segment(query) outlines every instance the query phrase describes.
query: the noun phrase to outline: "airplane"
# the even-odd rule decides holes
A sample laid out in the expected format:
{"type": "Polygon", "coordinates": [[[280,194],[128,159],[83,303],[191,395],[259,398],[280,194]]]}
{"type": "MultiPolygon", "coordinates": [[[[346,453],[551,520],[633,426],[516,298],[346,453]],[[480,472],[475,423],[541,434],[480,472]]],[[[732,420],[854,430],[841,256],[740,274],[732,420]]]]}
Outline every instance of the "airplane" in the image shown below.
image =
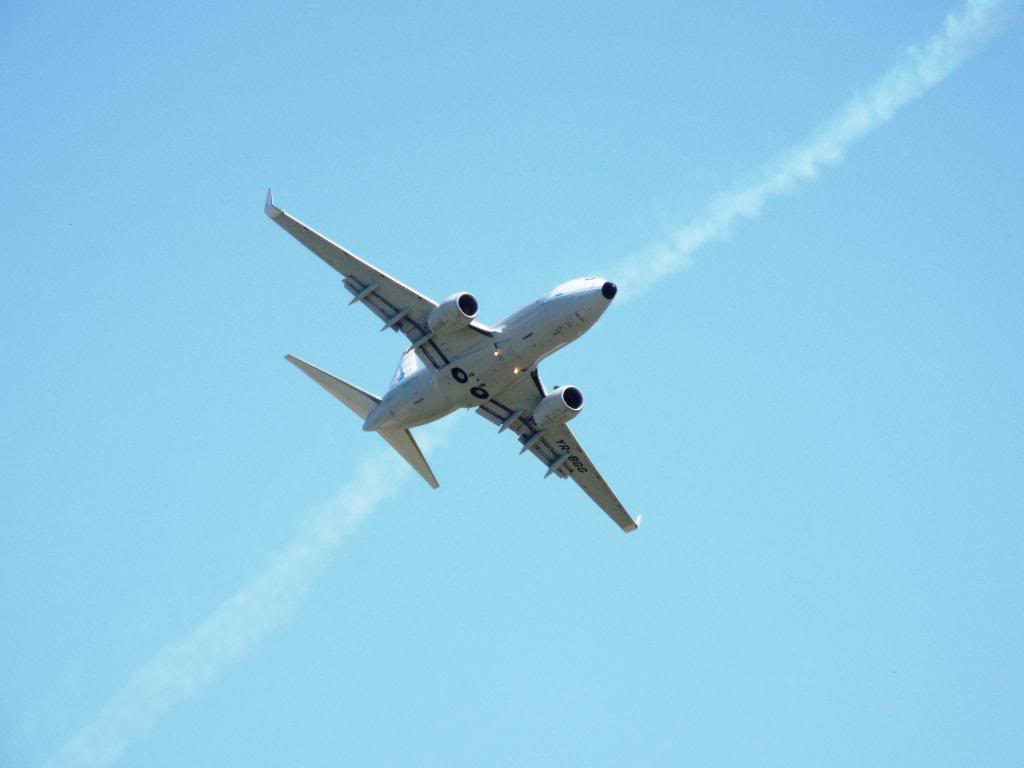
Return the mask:
{"type": "Polygon", "coordinates": [[[457,292],[438,304],[367,263],[277,207],[268,188],[264,211],[268,217],[343,276],[343,285],[352,296],[350,304],[362,304],[385,323],[381,329],[404,333],[408,341],[387,392],[381,398],[342,380],[294,356],[285,355],[288,360],[363,420],[363,431],[379,433],[433,489],[439,485],[409,429],[440,419],[460,408],[473,408],[502,432],[509,430],[517,436],[522,453],[530,452],[546,465],[546,476],[569,477],[626,533],[637,529],[641,518],[632,519],[566,424],[583,410],[583,394],[576,386],[561,386],[549,392],[542,382],[537,367],[540,361],[573,341],[593,326],[614,299],[618,287],[602,278],[581,278],[566,282],[492,327],[477,320],[479,302],[470,292],[457,292]]]}

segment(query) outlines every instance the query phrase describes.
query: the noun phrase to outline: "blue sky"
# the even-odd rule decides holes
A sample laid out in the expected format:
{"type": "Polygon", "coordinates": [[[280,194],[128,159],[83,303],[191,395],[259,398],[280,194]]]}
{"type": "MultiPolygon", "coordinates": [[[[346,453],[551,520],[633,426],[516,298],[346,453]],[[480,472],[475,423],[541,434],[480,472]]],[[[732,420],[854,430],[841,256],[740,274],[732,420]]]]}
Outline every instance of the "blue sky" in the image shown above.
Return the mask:
{"type": "Polygon", "coordinates": [[[1020,8],[1010,3],[993,36],[945,80],[847,148],[844,159],[693,252],[693,264],[613,307],[592,332],[542,366],[547,384],[576,383],[588,402],[574,429],[643,528],[625,537],[570,484],[554,481],[481,418],[457,418],[430,460],[442,487],[433,492],[403,468],[386,487],[365,472],[391,467],[381,441],[281,358],[294,352],[374,392],[385,388],[403,345],[348,300],[337,276],[262,216],[267,185],[285,209],[430,296],[471,289],[492,322],[564,280],[648,257],[719,199],[760,179],[935,33],[954,4],[792,4],[427,5],[245,4],[195,11],[136,5],[7,4],[0,8],[0,160],[7,225],[0,236],[4,339],[0,565],[0,765],[43,765],[94,724],[129,683],[276,566],[313,521],[382,495],[309,572],[308,588],[198,676],[192,694],[164,708],[103,765],[622,765],[1014,765],[1024,759],[1021,565],[1024,548],[1024,274],[1019,227],[1024,125],[1020,8]]]}

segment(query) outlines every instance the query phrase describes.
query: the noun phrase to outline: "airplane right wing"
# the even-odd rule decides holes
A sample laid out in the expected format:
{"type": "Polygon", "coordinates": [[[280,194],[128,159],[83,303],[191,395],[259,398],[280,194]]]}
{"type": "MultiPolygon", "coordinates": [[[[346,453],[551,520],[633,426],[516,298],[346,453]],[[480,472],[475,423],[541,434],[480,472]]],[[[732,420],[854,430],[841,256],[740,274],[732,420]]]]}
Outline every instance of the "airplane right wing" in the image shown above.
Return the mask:
{"type": "Polygon", "coordinates": [[[635,531],[640,522],[630,516],[566,424],[553,425],[540,431],[530,417],[537,405],[547,393],[536,369],[528,375],[524,375],[511,387],[499,393],[477,408],[476,412],[499,427],[499,431],[509,429],[515,432],[522,446],[521,453],[529,451],[548,467],[545,477],[554,474],[562,478],[571,477],[584,492],[625,532],[635,531]]]}

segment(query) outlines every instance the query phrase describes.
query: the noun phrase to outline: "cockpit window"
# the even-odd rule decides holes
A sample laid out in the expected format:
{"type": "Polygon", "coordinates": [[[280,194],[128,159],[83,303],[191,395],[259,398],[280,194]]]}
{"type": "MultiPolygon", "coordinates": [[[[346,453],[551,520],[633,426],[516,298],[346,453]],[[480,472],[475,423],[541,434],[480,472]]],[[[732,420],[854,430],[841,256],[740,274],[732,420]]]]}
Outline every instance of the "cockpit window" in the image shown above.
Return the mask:
{"type": "Polygon", "coordinates": [[[389,389],[396,386],[422,366],[414,351],[410,349],[404,352],[394,373],[389,389]]]}

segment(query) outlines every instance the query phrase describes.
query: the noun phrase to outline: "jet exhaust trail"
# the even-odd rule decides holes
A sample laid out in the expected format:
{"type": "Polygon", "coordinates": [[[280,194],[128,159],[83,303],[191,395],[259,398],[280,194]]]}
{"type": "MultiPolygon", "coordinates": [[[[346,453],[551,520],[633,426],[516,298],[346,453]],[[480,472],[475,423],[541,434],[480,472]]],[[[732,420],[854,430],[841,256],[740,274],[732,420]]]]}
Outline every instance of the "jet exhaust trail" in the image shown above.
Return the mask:
{"type": "Polygon", "coordinates": [[[942,29],[921,45],[910,47],[900,61],[865,91],[855,96],[819,131],[761,171],[754,179],[712,199],[700,214],[669,237],[668,241],[626,258],[608,270],[623,292],[623,302],[640,297],[668,276],[691,266],[694,254],[702,247],[727,237],[738,220],[756,218],[770,199],[795,190],[803,183],[815,180],[823,167],[840,162],[850,145],[888,122],[898,110],[940,83],[953,72],[996,31],[1008,4],[1003,0],[968,0],[964,6],[946,16],[942,29]]]}
{"type": "Polygon", "coordinates": [[[332,500],[315,511],[288,545],[276,553],[263,571],[213,611],[209,617],[181,639],[163,648],[152,660],[137,669],[91,723],[84,728],[48,762],[48,768],[99,767],[114,764],[131,744],[146,737],[165,713],[209,685],[228,664],[241,658],[270,632],[289,620],[303,595],[340,545],[383,500],[395,494],[406,474],[397,459],[390,455],[376,455],[362,462],[351,479],[332,500]]]}

